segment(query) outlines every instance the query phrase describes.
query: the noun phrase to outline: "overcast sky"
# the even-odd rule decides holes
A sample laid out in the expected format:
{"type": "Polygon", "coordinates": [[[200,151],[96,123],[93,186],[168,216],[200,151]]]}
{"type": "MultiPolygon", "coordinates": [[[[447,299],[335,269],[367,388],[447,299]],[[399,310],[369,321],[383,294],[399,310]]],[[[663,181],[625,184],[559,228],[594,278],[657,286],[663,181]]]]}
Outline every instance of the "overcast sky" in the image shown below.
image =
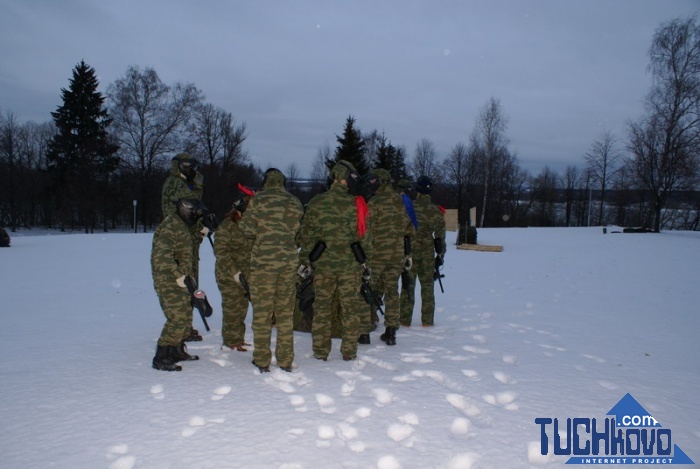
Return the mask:
{"type": "Polygon", "coordinates": [[[0,110],[13,112],[20,121],[48,121],[61,100],[61,88],[66,88],[73,69],[82,59],[96,70],[103,92],[131,66],[154,68],[165,84],[192,83],[204,92],[207,101],[232,113],[237,122],[246,122],[249,134],[245,146],[256,165],[284,168],[295,161],[302,175],[308,175],[319,148],[328,143],[333,149],[349,114],[362,132],[381,131],[394,146],[404,146],[411,158],[420,139],[430,139],[442,160],[457,143],[467,143],[479,113],[491,97],[498,99],[508,120],[507,138],[522,167],[536,174],[546,165],[560,172],[569,164],[584,165],[584,154],[605,129],[614,133],[624,145],[627,121],[643,115],[642,101],[650,86],[647,53],[655,30],[665,21],[700,13],[699,0],[457,0],[453,1],[367,0],[250,1],[202,0],[0,0],[0,110]]]}

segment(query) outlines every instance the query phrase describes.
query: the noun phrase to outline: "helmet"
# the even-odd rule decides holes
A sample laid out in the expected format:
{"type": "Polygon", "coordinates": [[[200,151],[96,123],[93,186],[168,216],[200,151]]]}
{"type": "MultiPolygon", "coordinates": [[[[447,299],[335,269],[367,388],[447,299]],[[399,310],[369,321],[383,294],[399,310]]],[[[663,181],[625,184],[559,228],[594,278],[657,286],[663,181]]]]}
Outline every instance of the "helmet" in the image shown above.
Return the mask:
{"type": "Polygon", "coordinates": [[[416,182],[416,191],[423,194],[430,194],[433,184],[430,178],[426,176],[420,176],[416,182]]]}
{"type": "Polygon", "coordinates": [[[404,192],[408,192],[410,189],[410,183],[408,179],[402,178],[397,183],[397,187],[400,191],[404,192]]]}
{"type": "Polygon", "coordinates": [[[276,168],[272,167],[266,170],[262,183],[262,187],[265,188],[269,181],[271,184],[271,186],[280,186],[284,187],[286,182],[286,178],[282,172],[276,168]]]}
{"type": "Polygon", "coordinates": [[[180,153],[173,158],[173,161],[178,161],[178,168],[183,175],[189,180],[194,179],[194,178],[199,167],[199,162],[187,153],[180,153]]]}
{"type": "Polygon", "coordinates": [[[203,203],[197,199],[179,199],[174,202],[176,208],[176,212],[185,223],[190,227],[194,225],[204,214],[207,210],[203,203]]]}
{"type": "Polygon", "coordinates": [[[359,181],[360,177],[359,174],[351,163],[345,160],[338,160],[331,172],[331,177],[339,181],[346,180],[349,194],[358,195],[359,185],[359,181]]]}

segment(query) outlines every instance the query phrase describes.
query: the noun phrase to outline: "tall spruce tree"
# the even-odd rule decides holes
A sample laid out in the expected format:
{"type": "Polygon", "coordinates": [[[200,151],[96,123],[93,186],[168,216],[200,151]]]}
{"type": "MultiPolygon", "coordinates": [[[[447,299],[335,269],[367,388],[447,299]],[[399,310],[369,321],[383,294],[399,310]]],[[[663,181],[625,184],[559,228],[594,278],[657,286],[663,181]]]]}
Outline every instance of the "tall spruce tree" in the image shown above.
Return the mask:
{"type": "Polygon", "coordinates": [[[334,160],[327,159],[326,164],[330,170],[338,160],[345,160],[351,163],[356,169],[361,176],[365,176],[368,172],[369,168],[366,162],[365,155],[365,143],[362,137],[360,130],[355,128],[355,121],[354,117],[350,115],[347,119],[342,137],[336,135],[336,139],[339,145],[336,148],[334,160]]]}
{"type": "Polygon", "coordinates": [[[395,181],[406,178],[406,167],[403,153],[401,149],[394,146],[382,135],[377,153],[377,158],[376,167],[385,169],[389,171],[395,181]]]}
{"type": "Polygon", "coordinates": [[[71,229],[76,225],[85,227],[85,233],[94,230],[98,221],[98,211],[102,211],[102,216],[107,209],[108,183],[109,175],[117,168],[119,159],[115,155],[119,147],[111,143],[106,129],[112,121],[104,107],[105,98],[97,90],[99,83],[94,69],[82,61],[74,68],[69,88],[61,90],[63,103],[56,111],[51,113],[57,128],[57,133],[49,143],[48,157],[54,177],[57,207],[62,215],[60,224],[63,229],[67,224],[71,229]]]}

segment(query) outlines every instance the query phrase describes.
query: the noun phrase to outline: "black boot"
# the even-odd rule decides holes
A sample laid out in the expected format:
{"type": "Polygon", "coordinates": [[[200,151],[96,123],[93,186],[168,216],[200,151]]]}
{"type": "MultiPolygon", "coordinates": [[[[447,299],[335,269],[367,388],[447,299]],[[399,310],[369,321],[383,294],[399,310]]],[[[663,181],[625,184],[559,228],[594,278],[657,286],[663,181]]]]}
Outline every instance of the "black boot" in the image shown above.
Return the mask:
{"type": "Polygon", "coordinates": [[[380,336],[380,339],[390,346],[396,345],[396,334],[397,328],[390,327],[386,327],[385,333],[380,336]]]}
{"type": "Polygon", "coordinates": [[[170,356],[173,362],[190,361],[199,360],[199,357],[196,355],[190,355],[186,350],[186,346],[183,341],[179,346],[170,347],[171,351],[170,356]]]}
{"type": "Polygon", "coordinates": [[[156,350],[156,354],[153,359],[152,366],[155,369],[165,371],[181,371],[182,367],[176,364],[173,360],[171,356],[171,350],[173,347],[168,346],[164,346],[158,345],[156,350]]]}
{"type": "Polygon", "coordinates": [[[184,340],[186,342],[194,342],[201,341],[204,339],[203,338],[196,329],[191,329],[190,333],[188,335],[184,340]]]}
{"type": "Polygon", "coordinates": [[[370,334],[368,333],[366,334],[361,334],[358,339],[358,344],[370,344],[370,334]]]}

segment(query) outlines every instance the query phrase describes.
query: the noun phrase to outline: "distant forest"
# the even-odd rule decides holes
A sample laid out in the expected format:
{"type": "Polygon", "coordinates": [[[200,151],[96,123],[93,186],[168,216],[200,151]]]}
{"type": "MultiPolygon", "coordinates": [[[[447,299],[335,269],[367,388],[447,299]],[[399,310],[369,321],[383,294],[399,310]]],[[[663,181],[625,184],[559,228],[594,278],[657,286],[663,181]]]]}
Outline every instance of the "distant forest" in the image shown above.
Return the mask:
{"type": "MultiPolygon", "coordinates": [[[[663,229],[699,230],[700,222],[700,27],[694,18],[681,18],[659,25],[648,51],[653,82],[645,99],[646,115],[629,122],[624,137],[603,129],[583,158],[585,164],[568,166],[562,174],[546,166],[535,176],[524,170],[509,147],[506,113],[497,97],[490,97],[481,109],[467,142],[456,143],[447,155],[438,155],[430,139],[422,138],[409,157],[407,149],[377,130],[361,131],[353,115],[339,116],[339,133],[335,137],[338,146],[322,145],[315,156],[311,175],[301,175],[295,163],[281,169],[287,177],[287,188],[304,203],[327,187],[329,170],[337,159],[350,160],[364,177],[377,167],[389,170],[396,182],[427,176],[434,182],[433,200],[446,208],[457,209],[460,227],[467,225],[469,208],[477,207],[476,227],[621,225],[639,227],[657,232],[663,229]]],[[[101,92],[95,69],[81,61],[72,71],[69,86],[60,90],[63,102],[45,123],[21,122],[11,110],[0,111],[0,225],[12,230],[45,227],[70,231],[153,230],[161,220],[159,191],[170,170],[171,158],[184,151],[198,159],[204,179],[204,204],[219,217],[230,209],[239,183],[255,188],[260,186],[264,169],[255,164],[245,145],[248,128],[229,112],[205,101],[202,92],[193,84],[166,85],[152,68],[129,67],[124,75],[101,92]]]]}

